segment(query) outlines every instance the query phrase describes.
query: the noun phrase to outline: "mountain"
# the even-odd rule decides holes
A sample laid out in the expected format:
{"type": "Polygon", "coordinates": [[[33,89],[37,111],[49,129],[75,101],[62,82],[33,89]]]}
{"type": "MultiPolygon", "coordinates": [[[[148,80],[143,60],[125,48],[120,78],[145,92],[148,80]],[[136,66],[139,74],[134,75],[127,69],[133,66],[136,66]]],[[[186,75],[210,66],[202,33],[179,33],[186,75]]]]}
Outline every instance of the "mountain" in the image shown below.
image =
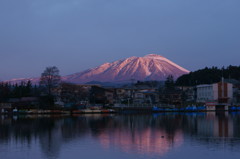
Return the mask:
{"type": "MultiPolygon", "coordinates": [[[[62,77],[62,80],[66,82],[77,83],[87,83],[95,81],[102,83],[128,83],[132,81],[147,81],[151,80],[164,81],[171,74],[176,80],[180,76],[184,74],[188,74],[189,71],[162,56],[154,54],[150,54],[143,57],[132,57],[120,60],[110,63],[106,63],[100,66],[81,72],[62,77]]],[[[30,78],[28,79],[16,79],[7,81],[13,83],[20,83],[21,81],[25,81],[29,80],[33,83],[39,83],[39,78],[30,78]]]]}
{"type": "Polygon", "coordinates": [[[141,81],[152,80],[166,80],[167,76],[172,75],[176,79],[181,75],[189,73],[189,71],[185,69],[164,57],[159,55],[151,54],[142,57],[132,57],[120,60],[110,63],[106,63],[98,67],[64,77],[64,80],[69,82],[76,83],[84,83],[92,81],[107,82],[131,82],[131,80],[137,80],[141,81]]]}
{"type": "Polygon", "coordinates": [[[41,79],[36,77],[34,78],[20,78],[12,79],[7,81],[3,81],[1,82],[5,82],[13,84],[20,84],[22,82],[32,81],[30,82],[33,84],[39,85],[38,84],[40,80],[41,79]]]}

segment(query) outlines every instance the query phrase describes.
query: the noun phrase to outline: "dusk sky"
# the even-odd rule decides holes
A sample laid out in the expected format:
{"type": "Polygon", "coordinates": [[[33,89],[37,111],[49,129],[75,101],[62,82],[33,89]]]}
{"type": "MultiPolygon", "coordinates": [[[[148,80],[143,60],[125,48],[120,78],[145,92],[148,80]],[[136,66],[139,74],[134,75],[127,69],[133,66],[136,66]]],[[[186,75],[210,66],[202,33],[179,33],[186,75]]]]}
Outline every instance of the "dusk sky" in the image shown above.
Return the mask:
{"type": "Polygon", "coordinates": [[[47,66],[57,66],[62,76],[82,71],[89,68],[95,67],[101,64],[133,56],[143,56],[147,54],[159,54],[169,59],[187,69],[193,71],[206,67],[217,66],[240,65],[240,0],[0,0],[0,80],[6,80],[14,78],[29,77],[39,77],[47,66]]]}

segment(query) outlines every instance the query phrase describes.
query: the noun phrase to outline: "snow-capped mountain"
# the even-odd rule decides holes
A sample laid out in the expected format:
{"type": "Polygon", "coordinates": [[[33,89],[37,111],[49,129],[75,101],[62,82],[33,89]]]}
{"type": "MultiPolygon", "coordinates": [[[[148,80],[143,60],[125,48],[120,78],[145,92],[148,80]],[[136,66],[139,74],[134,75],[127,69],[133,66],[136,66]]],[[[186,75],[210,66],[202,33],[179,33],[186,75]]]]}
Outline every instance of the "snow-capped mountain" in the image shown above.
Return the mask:
{"type": "Polygon", "coordinates": [[[20,78],[12,79],[7,81],[3,81],[1,82],[5,82],[13,84],[21,84],[21,82],[25,82],[25,83],[29,81],[33,84],[36,85],[34,84],[38,85],[39,84],[40,78],[36,77],[34,78],[20,78]]]}
{"type": "MultiPolygon", "coordinates": [[[[175,79],[184,74],[190,73],[189,71],[162,56],[154,54],[150,54],[143,57],[132,57],[120,60],[110,63],[106,63],[100,66],[81,72],[62,77],[62,80],[66,82],[77,83],[85,83],[93,81],[103,82],[122,83],[128,83],[133,80],[137,81],[137,80],[141,81],[152,80],[164,81],[171,74],[175,79]]],[[[30,80],[32,83],[36,84],[39,82],[39,78],[28,78],[24,79],[14,79],[7,82],[18,83],[22,81],[26,81],[30,80]]]]}
{"type": "Polygon", "coordinates": [[[164,57],[159,55],[154,54],[150,54],[143,57],[132,57],[110,63],[106,63],[98,67],[91,69],[78,73],[71,75],[63,77],[65,81],[76,83],[84,83],[92,81],[107,82],[129,82],[134,79],[135,80],[145,81],[146,80],[165,80],[169,75],[173,75],[175,79],[184,74],[190,73],[185,69],[164,57]]]}

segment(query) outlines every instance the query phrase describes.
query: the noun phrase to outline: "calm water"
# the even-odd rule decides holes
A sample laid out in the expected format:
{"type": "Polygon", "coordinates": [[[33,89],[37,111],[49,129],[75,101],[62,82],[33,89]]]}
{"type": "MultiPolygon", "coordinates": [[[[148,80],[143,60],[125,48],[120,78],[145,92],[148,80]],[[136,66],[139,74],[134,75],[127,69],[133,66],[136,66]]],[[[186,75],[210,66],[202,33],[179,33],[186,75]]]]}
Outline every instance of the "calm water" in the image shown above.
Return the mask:
{"type": "Polygon", "coordinates": [[[98,159],[130,159],[149,158],[153,159],[157,158],[165,159],[180,158],[185,159],[189,158],[200,159],[210,159],[214,158],[223,159],[240,159],[240,113],[221,113],[223,114],[207,113],[169,114],[137,115],[81,115],[73,117],[65,117],[57,116],[53,117],[45,116],[18,116],[11,117],[5,116],[1,116],[0,121],[0,157],[4,159],[43,159],[47,158],[52,159],[77,159],[81,158],[98,159]]]}

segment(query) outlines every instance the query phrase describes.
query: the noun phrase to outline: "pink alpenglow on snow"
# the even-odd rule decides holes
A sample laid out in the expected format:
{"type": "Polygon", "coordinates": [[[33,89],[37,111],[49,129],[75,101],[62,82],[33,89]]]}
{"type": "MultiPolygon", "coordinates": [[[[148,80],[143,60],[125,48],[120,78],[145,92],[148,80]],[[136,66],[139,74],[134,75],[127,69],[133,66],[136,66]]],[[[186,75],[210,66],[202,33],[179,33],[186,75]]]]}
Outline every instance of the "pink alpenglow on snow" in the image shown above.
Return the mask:
{"type": "MultiPolygon", "coordinates": [[[[93,81],[103,82],[122,83],[128,83],[133,80],[138,81],[136,80],[143,81],[148,81],[152,80],[163,81],[171,74],[176,80],[181,75],[189,73],[189,71],[162,56],[154,54],[150,54],[143,57],[132,57],[120,60],[110,63],[106,63],[100,66],[81,72],[62,77],[62,81],[81,84],[93,81]]],[[[38,84],[39,78],[28,78],[23,79],[14,79],[7,82],[18,83],[22,81],[26,81],[30,80],[33,84],[38,84]]]]}
{"type": "Polygon", "coordinates": [[[156,80],[161,81],[165,80],[171,74],[175,79],[184,74],[190,73],[189,71],[162,56],[154,54],[150,54],[143,57],[132,57],[120,60],[110,63],[106,63],[98,67],[64,77],[66,81],[74,83],[84,83],[92,81],[107,82],[129,82],[133,79],[142,81],[151,80],[156,80]]]}

